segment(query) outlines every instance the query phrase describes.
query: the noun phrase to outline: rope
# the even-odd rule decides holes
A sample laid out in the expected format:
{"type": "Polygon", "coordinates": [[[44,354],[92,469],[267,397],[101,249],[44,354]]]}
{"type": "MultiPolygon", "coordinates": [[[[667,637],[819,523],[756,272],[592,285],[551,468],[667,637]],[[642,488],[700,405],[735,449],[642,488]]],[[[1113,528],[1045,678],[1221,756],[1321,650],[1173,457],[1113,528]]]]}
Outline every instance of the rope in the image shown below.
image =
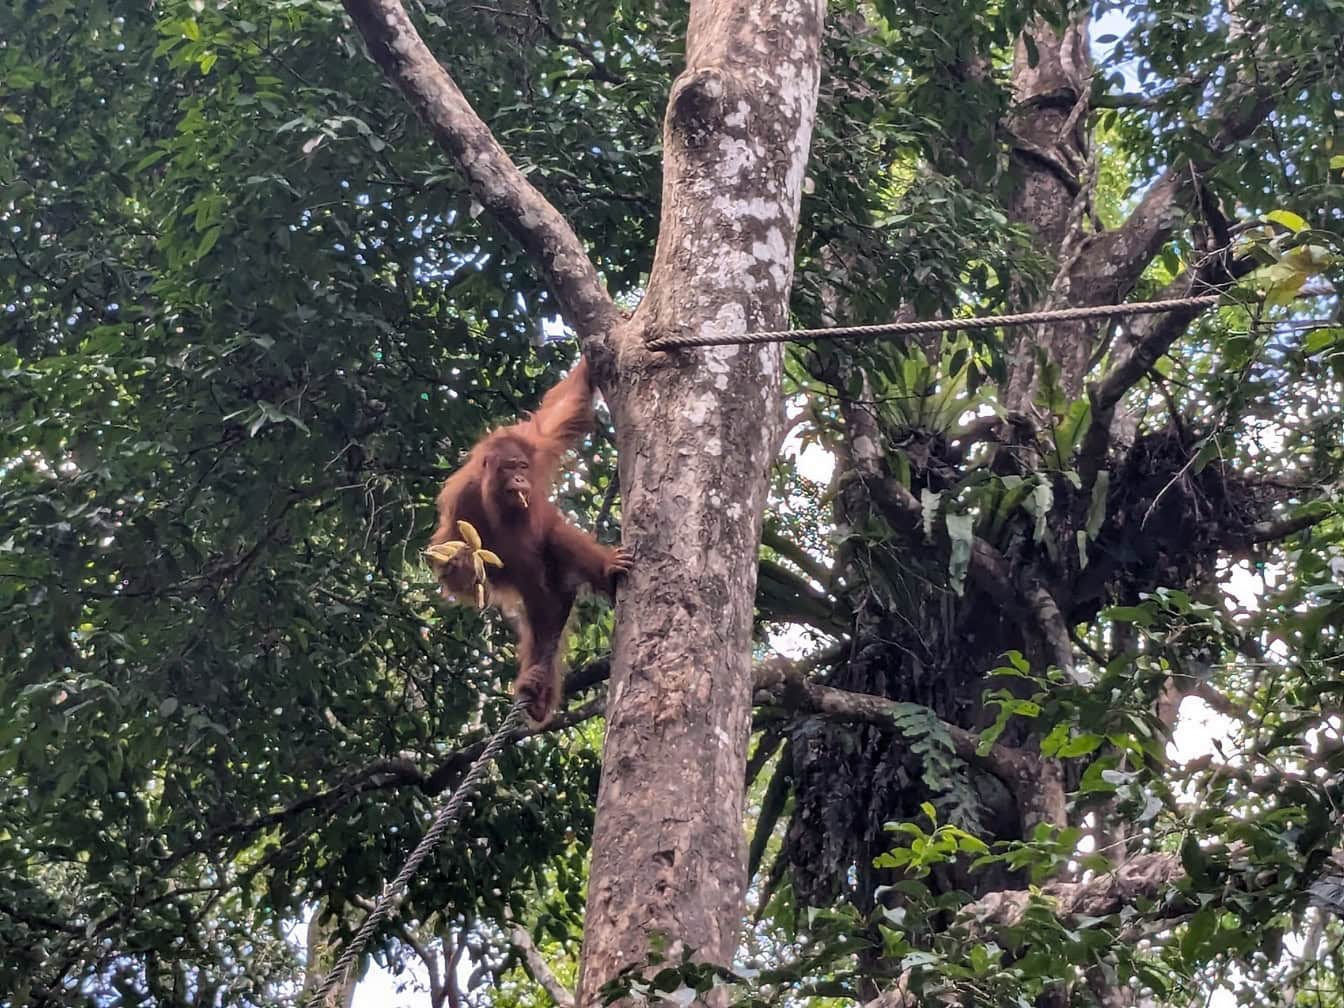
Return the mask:
{"type": "Polygon", "coordinates": [[[1113,305],[1102,305],[994,316],[896,322],[868,325],[721,335],[711,333],[672,335],[649,341],[646,346],[653,351],[692,347],[789,342],[813,339],[861,339],[883,336],[964,331],[1103,317],[1117,317],[1164,313],[1186,308],[1201,308],[1214,305],[1223,297],[1219,293],[1174,299],[1113,305]]]}
{"type": "Polygon", "coordinates": [[[331,990],[343,981],[352,963],[361,952],[376,928],[400,902],[406,887],[427,855],[436,847],[451,824],[456,820],[467,797],[475,790],[491,764],[503,748],[509,735],[522,720],[525,704],[520,700],[514,702],[507,716],[494,733],[481,753],[473,763],[449,799],[436,814],[431,824],[394,879],[385,885],[361,926],[309,1000],[309,1008],[320,1008],[331,990]]]}

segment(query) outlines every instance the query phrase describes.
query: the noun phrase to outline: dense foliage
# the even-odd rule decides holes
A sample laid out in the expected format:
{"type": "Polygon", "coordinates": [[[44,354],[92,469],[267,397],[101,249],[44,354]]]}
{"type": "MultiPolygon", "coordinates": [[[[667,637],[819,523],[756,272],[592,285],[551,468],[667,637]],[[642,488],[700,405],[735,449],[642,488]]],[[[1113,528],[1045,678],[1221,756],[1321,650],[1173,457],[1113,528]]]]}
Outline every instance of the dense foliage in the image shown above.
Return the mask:
{"type": "MultiPolygon", "coordinates": [[[[0,888],[0,1003],[290,1004],[304,973],[293,926],[318,906],[347,928],[415,841],[431,807],[505,709],[512,647],[494,618],[436,604],[419,561],[435,487],[481,430],[530,406],[573,356],[571,343],[535,348],[559,324],[532,267],[475,202],[328,0],[139,3],[8,0],[0,7],[0,888]]],[[[839,464],[829,489],[782,460],[758,596],[763,645],[805,626],[820,683],[891,699],[887,724],[838,725],[772,698],[759,713],[752,854],[759,914],[736,984],[756,1001],[871,997],[890,982],[979,1004],[1019,1004],[1078,975],[1075,1004],[1132,981],[1161,1003],[1182,1004],[1221,981],[1257,1000],[1337,1007],[1341,959],[1344,660],[1344,327],[1301,322],[1339,312],[1338,299],[1293,300],[1301,285],[1342,279],[1339,5],[1161,3],[1095,11],[1119,35],[1091,83],[1093,228],[1118,226],[1170,165],[1201,157],[1221,128],[1226,82],[1255,68],[1281,100],[1207,167],[1193,210],[1115,296],[1157,294],[1223,239],[1260,264],[1232,305],[1200,318],[1133,396],[1133,428],[1096,473],[1078,473],[1090,416],[1086,392],[1043,362],[1030,405],[1045,433],[1030,449],[976,439],[984,418],[1003,415],[1019,334],[797,350],[788,366],[802,443],[828,447],[839,464]],[[1060,920],[1036,907],[1008,923],[949,926],[953,910],[986,894],[1099,868],[1107,839],[1134,855],[1176,852],[1158,883],[1060,920]],[[979,540],[1060,601],[1090,680],[1080,688],[1021,627],[1027,616],[978,594],[972,554],[979,540]],[[1069,822],[1035,825],[957,743],[961,730],[984,760],[995,743],[1067,762],[1069,822]],[[854,444],[865,416],[879,437],[887,475],[920,502],[915,528],[854,497],[854,444]],[[1217,704],[1212,743],[1169,754],[1172,689],[1217,704]]],[[[1047,296],[1058,257],[1014,200],[1012,41],[1041,14],[1025,5],[917,5],[833,6],[794,295],[800,324],[1016,309],[1047,296]]],[[[501,141],[584,238],[615,297],[636,303],[656,240],[661,114],[686,27],[681,5],[536,0],[465,6],[426,0],[415,11],[426,38],[501,141]]],[[[474,961],[509,980],[497,1003],[545,1000],[515,969],[506,916],[526,924],[552,959],[575,955],[599,758],[597,721],[578,723],[511,748],[457,835],[413,884],[401,937],[472,934],[474,961]]],[[[620,524],[609,438],[599,431],[561,492],[566,505],[610,542],[620,524]]],[[[592,603],[570,654],[575,669],[600,670],[612,617],[592,603]]],[[[726,979],[677,961],[654,982],[668,990],[726,979]]],[[[379,956],[407,949],[390,928],[379,956]]],[[[1096,347],[1097,374],[1120,352],[1096,347]]]]}

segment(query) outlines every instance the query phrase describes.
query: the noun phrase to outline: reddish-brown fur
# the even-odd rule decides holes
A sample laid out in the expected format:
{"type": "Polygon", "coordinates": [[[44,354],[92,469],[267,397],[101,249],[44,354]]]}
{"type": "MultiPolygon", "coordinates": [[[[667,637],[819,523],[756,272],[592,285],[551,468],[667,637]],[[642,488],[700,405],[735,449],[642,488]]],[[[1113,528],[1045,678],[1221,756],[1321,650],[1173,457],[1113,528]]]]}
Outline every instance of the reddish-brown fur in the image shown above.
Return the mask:
{"type": "MultiPolygon", "coordinates": [[[[563,454],[588,431],[591,420],[592,387],[586,363],[581,361],[569,375],[550,390],[533,416],[487,434],[473,449],[463,467],[447,479],[437,499],[438,521],[430,546],[460,538],[456,522],[464,519],[477,528],[485,548],[497,553],[504,567],[489,569],[489,600],[504,611],[518,634],[519,673],[513,687],[515,695],[527,699],[529,716],[537,723],[547,722],[561,699],[561,647],[565,629],[579,586],[586,584],[611,596],[617,579],[631,568],[626,551],[601,545],[592,536],[570,525],[549,498],[563,454]]],[[[467,600],[474,597],[474,567],[465,552],[448,564],[430,561],[446,596],[467,600]]]]}

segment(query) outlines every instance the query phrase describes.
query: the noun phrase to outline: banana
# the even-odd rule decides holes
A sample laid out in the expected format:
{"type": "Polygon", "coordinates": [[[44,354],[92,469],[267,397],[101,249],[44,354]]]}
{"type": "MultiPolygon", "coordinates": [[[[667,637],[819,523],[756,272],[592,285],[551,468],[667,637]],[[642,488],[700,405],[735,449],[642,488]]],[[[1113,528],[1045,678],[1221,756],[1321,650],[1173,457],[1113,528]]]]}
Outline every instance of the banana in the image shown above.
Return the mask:
{"type": "Polygon", "coordinates": [[[463,520],[458,520],[457,525],[460,533],[472,551],[479,551],[482,546],[482,541],[477,531],[472,524],[463,520]]]}
{"type": "Polygon", "coordinates": [[[460,552],[468,548],[468,544],[460,539],[431,546],[424,551],[427,556],[436,561],[449,564],[460,552]]]}
{"type": "Polygon", "coordinates": [[[484,547],[477,531],[471,523],[460,519],[457,523],[459,532],[464,538],[433,545],[424,551],[429,558],[441,563],[450,563],[461,553],[466,552],[470,554],[474,572],[474,580],[478,607],[484,608],[486,604],[486,588],[487,584],[486,565],[500,568],[504,566],[500,557],[494,552],[484,547]]]}

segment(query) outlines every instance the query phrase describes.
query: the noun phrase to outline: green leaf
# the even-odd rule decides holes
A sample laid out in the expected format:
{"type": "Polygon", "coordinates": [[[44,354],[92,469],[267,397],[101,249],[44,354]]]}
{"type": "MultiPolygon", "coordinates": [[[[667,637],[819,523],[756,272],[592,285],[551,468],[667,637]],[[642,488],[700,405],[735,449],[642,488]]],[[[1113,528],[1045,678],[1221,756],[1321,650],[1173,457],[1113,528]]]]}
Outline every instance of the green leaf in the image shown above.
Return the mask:
{"type": "Polygon", "coordinates": [[[1096,540],[1106,516],[1110,481],[1110,470],[1102,469],[1097,474],[1092,490],[1086,522],[1086,535],[1089,540],[1096,540]]]}
{"type": "Polygon", "coordinates": [[[1205,957],[1203,954],[1209,945],[1211,938],[1217,930],[1217,911],[1211,907],[1204,907],[1195,914],[1186,925],[1180,941],[1180,952],[1188,967],[1197,967],[1203,963],[1205,957]]]}
{"type": "Polygon", "coordinates": [[[1307,229],[1309,225],[1307,221],[1297,214],[1287,210],[1278,209],[1270,212],[1265,215],[1267,219],[1284,227],[1293,233],[1297,233],[1307,229]]]}
{"type": "Polygon", "coordinates": [[[199,260],[208,254],[219,240],[222,230],[222,226],[216,225],[205,232],[195,251],[195,258],[199,260]]]}
{"type": "Polygon", "coordinates": [[[1117,765],[1115,756],[1103,756],[1087,766],[1080,781],[1078,791],[1083,794],[1112,794],[1118,789],[1115,782],[1108,779],[1108,771],[1112,770],[1117,765]]]}
{"type": "Polygon", "coordinates": [[[132,171],[137,172],[142,172],[170,155],[170,151],[166,148],[161,147],[153,150],[134,165],[132,171]]]}
{"type": "Polygon", "coordinates": [[[1303,341],[1303,353],[1308,356],[1313,356],[1329,349],[1344,345],[1344,328],[1336,327],[1328,327],[1313,330],[1306,335],[1303,341]]]}
{"type": "Polygon", "coordinates": [[[70,766],[60,774],[51,792],[52,800],[58,800],[68,794],[81,777],[83,770],[83,765],[70,766]]]}
{"type": "Polygon", "coordinates": [[[1119,622],[1130,623],[1140,626],[1147,626],[1151,624],[1152,614],[1150,608],[1141,606],[1113,606],[1103,610],[1103,615],[1110,619],[1119,622]]]}
{"type": "Polygon", "coordinates": [[[1046,479],[1040,478],[1032,489],[1031,494],[1024,503],[1024,509],[1036,519],[1033,530],[1033,540],[1038,543],[1044,542],[1046,536],[1048,518],[1053,506],[1054,496],[1053,489],[1046,479]]]}
{"type": "Polygon", "coordinates": [[[1222,456],[1222,447],[1219,440],[1216,436],[1208,436],[1204,441],[1191,463],[1191,472],[1195,474],[1201,473],[1209,463],[1222,456]]]}
{"type": "Polygon", "coordinates": [[[1061,723],[1055,726],[1048,735],[1041,740],[1039,747],[1042,755],[1048,757],[1054,757],[1058,754],[1060,747],[1069,739],[1069,729],[1067,724],[1061,723]]]}
{"type": "Polygon", "coordinates": [[[973,535],[973,521],[971,515],[948,513],[944,517],[951,544],[948,563],[949,580],[954,591],[958,596],[963,594],[966,575],[972,551],[973,535]]]}
{"type": "Polygon", "coordinates": [[[1070,739],[1059,748],[1057,754],[1062,759],[1071,759],[1090,754],[1098,749],[1104,740],[1104,736],[1095,733],[1083,732],[1070,739]]]}

